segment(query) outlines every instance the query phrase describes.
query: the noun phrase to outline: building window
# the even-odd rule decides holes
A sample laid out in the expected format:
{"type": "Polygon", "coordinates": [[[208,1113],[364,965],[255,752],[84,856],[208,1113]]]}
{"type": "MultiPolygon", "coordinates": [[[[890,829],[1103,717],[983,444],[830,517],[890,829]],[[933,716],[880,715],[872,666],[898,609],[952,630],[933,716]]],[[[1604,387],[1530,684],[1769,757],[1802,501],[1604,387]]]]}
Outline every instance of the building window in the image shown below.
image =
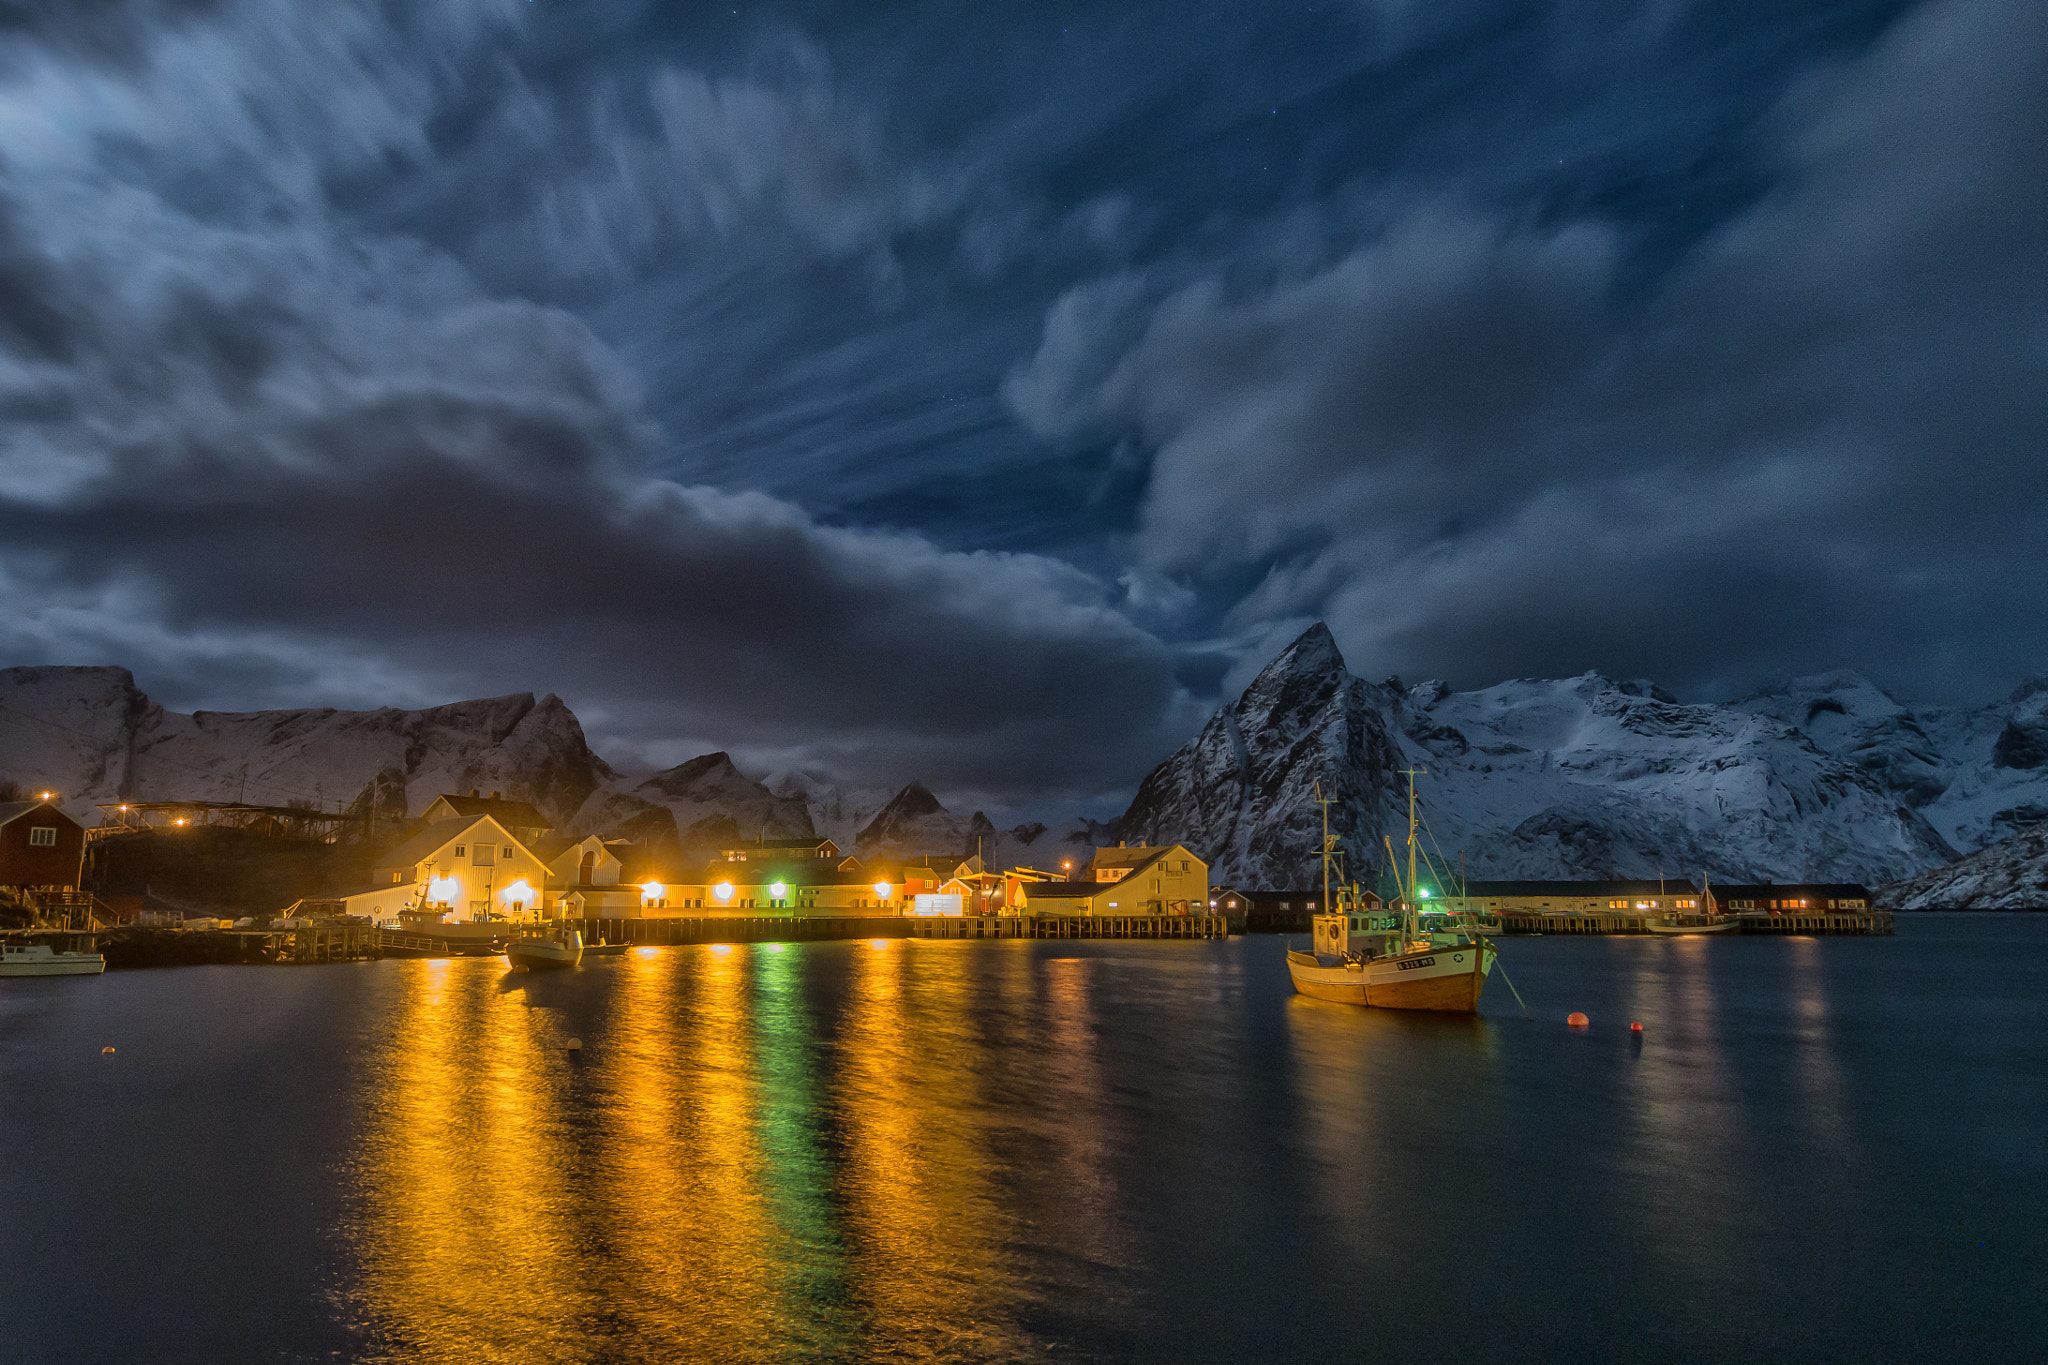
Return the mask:
{"type": "Polygon", "coordinates": [[[55,847],[57,831],[55,827],[31,827],[29,831],[29,844],[33,847],[55,847]]]}
{"type": "Polygon", "coordinates": [[[509,861],[514,857],[515,849],[511,846],[504,846],[503,851],[504,858],[509,861]]]}
{"type": "Polygon", "coordinates": [[[460,859],[466,856],[466,845],[455,845],[453,851],[453,857],[460,859]]]}

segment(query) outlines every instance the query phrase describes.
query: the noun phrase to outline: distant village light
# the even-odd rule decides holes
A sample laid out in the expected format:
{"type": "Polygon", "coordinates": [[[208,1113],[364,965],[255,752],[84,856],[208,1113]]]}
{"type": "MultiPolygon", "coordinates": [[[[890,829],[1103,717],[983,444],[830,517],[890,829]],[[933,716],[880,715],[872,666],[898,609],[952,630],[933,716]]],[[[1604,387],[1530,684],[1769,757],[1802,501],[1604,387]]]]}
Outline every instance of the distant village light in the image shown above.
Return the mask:
{"type": "Polygon", "coordinates": [[[39,800],[48,801],[53,798],[53,792],[45,791],[39,794],[39,800]]]}

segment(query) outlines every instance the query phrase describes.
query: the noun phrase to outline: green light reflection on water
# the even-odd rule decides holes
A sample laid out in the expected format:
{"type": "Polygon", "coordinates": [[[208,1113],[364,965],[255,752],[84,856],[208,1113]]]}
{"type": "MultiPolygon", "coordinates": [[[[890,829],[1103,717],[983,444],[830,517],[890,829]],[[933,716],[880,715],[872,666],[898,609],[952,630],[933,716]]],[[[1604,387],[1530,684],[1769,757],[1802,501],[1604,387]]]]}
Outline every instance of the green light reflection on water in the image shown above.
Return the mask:
{"type": "Polygon", "coordinates": [[[753,979],[757,1073],[761,1081],[756,1123],[762,1155],[766,1163],[762,1183],[769,1214],[782,1241],[780,1296],[791,1335],[807,1350],[838,1357],[853,1346],[853,1330],[840,1313],[847,1290],[847,1250],[833,1194],[833,1170],[819,1137],[823,1115],[815,1056],[816,1041],[803,988],[802,952],[780,951],[758,955],[753,979]]]}

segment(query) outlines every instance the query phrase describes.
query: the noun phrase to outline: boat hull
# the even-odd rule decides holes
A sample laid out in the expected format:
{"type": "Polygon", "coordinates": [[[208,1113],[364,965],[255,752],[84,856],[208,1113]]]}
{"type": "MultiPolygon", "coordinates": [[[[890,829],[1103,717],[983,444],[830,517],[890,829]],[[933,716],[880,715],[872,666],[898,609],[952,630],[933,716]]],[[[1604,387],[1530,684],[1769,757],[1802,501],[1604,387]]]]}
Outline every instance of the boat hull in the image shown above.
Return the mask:
{"type": "Polygon", "coordinates": [[[1483,940],[1364,962],[1324,965],[1306,953],[1289,952],[1289,970],[1297,992],[1315,999],[1380,1008],[1465,1013],[1475,1012],[1497,952],[1483,940]]]}
{"type": "Polygon", "coordinates": [[[1649,924],[1645,927],[1653,934],[1676,935],[1690,935],[1724,933],[1735,930],[1738,926],[1735,920],[1723,920],[1723,921],[1693,925],[1677,925],[1649,924]]]}
{"type": "Polygon", "coordinates": [[[550,939],[523,939],[514,941],[505,950],[507,959],[513,967],[536,971],[570,968],[579,965],[583,951],[580,937],[573,936],[567,944],[550,939]]]}
{"type": "Polygon", "coordinates": [[[103,974],[105,967],[104,957],[99,954],[58,954],[53,957],[0,963],[0,978],[94,975],[103,974]]]}

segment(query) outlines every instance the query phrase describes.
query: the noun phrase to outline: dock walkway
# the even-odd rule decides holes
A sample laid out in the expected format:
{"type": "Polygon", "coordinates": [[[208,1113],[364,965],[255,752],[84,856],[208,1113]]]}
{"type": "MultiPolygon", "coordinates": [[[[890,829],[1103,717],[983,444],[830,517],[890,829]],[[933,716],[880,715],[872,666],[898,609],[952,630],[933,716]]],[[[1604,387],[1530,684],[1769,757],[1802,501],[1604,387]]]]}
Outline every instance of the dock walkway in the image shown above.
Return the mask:
{"type": "MultiPolygon", "coordinates": [[[[1736,933],[1774,935],[1893,935],[1893,912],[1886,910],[1735,915],[1736,933]]],[[[1581,935],[1649,935],[1645,917],[1628,915],[1544,913],[1518,914],[1503,912],[1500,917],[1506,934],[1581,935]]]]}

